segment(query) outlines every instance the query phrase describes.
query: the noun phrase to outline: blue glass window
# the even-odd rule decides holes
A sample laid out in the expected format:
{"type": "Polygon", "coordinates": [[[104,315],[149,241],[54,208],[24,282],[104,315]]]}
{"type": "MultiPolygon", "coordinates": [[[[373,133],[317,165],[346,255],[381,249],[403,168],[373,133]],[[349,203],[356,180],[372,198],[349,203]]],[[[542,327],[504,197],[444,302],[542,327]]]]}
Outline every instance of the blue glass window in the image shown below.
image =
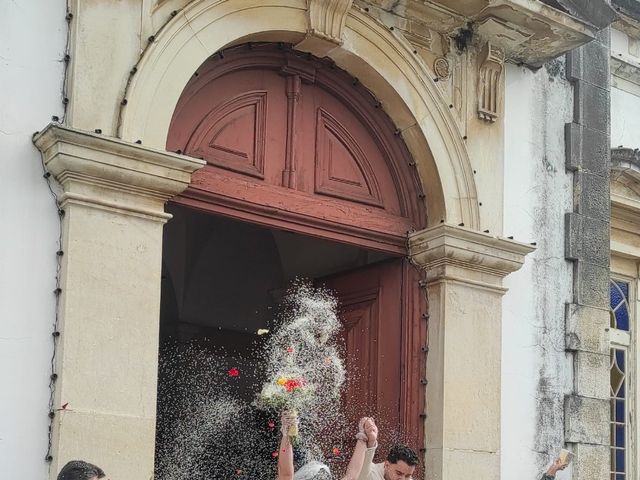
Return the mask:
{"type": "Polygon", "coordinates": [[[629,284],[621,281],[610,281],[610,306],[612,315],[611,316],[611,328],[627,331],[629,331],[630,308],[629,307],[629,284]]]}
{"type": "Polygon", "coordinates": [[[619,479],[625,477],[626,469],[626,446],[627,430],[626,413],[626,350],[621,349],[611,348],[611,355],[610,376],[611,394],[611,411],[610,415],[611,435],[611,478],[619,479]]]}

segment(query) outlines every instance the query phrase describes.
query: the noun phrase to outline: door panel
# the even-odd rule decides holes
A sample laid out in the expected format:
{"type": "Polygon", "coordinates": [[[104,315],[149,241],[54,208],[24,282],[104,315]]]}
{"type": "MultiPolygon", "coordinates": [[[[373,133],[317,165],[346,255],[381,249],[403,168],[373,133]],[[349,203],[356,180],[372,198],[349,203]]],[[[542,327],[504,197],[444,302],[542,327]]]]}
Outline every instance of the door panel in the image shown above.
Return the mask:
{"type": "MultiPolygon", "coordinates": [[[[381,444],[380,455],[384,455],[390,443],[405,441],[420,449],[416,428],[421,422],[422,405],[409,397],[419,392],[408,390],[407,383],[413,389],[422,388],[408,377],[415,366],[405,361],[415,347],[415,339],[410,341],[407,335],[410,329],[416,338],[422,337],[421,325],[415,321],[416,306],[421,303],[412,301],[414,286],[406,281],[413,275],[413,269],[402,259],[395,259],[320,280],[318,284],[325,286],[336,294],[340,302],[339,313],[343,324],[342,337],[346,351],[347,383],[343,400],[347,416],[353,424],[363,416],[374,416],[379,427],[381,444]]],[[[418,374],[422,367],[418,365],[418,374]]]]}

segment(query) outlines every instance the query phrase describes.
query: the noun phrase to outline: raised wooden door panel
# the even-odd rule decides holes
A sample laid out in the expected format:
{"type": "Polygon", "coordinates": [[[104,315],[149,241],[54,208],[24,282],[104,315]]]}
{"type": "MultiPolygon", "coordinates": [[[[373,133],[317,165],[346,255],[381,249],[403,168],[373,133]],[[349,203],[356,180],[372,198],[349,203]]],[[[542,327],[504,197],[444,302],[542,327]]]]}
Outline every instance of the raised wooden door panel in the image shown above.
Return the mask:
{"type": "Polygon", "coordinates": [[[341,231],[347,237],[355,230],[358,238],[369,238],[368,243],[380,249],[400,253],[406,251],[406,231],[424,226],[425,221],[416,172],[400,136],[394,134],[395,127],[365,90],[344,72],[327,63],[285,48],[256,44],[231,48],[204,63],[185,88],[174,113],[167,142],[167,149],[207,160],[207,165],[193,175],[192,184],[176,202],[234,217],[278,226],[302,232],[332,238],[331,231],[341,231]]]}
{"type": "Polygon", "coordinates": [[[268,92],[257,90],[242,93],[219,105],[207,115],[194,131],[185,148],[185,154],[206,159],[209,164],[259,178],[264,180],[264,174],[267,125],[267,96],[268,92]]]}
{"type": "Polygon", "coordinates": [[[194,176],[194,185],[207,188],[206,178],[219,171],[229,175],[230,180],[245,178],[273,185],[280,185],[285,150],[282,138],[286,133],[286,98],[284,86],[284,78],[274,71],[258,71],[250,69],[241,69],[217,76],[215,70],[204,68],[201,74],[192,78],[178,104],[170,128],[167,149],[206,160],[208,165],[198,174],[194,176]]]}
{"type": "MultiPolygon", "coordinates": [[[[348,372],[356,372],[349,377],[345,392],[346,412],[352,422],[364,415],[373,415],[380,425],[382,445],[387,445],[391,442],[404,441],[417,450],[423,449],[424,441],[426,339],[426,298],[423,291],[419,286],[420,273],[404,259],[395,259],[336,275],[317,281],[337,294],[340,304],[340,317],[343,324],[343,334],[348,372]]],[[[380,453],[384,455],[384,447],[380,453]]]]}

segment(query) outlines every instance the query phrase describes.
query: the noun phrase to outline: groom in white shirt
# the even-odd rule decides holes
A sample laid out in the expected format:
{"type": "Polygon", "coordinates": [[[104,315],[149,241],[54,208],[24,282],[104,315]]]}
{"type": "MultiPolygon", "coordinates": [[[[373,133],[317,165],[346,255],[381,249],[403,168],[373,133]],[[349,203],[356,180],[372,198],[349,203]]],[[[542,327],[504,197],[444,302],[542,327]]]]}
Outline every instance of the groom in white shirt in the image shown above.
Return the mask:
{"type": "Polygon", "coordinates": [[[412,480],[418,461],[418,457],[416,453],[408,447],[403,445],[395,445],[390,450],[386,460],[382,463],[372,464],[377,446],[378,429],[373,419],[369,418],[364,423],[362,427],[362,432],[367,438],[367,449],[363,467],[357,480],[412,480]]]}

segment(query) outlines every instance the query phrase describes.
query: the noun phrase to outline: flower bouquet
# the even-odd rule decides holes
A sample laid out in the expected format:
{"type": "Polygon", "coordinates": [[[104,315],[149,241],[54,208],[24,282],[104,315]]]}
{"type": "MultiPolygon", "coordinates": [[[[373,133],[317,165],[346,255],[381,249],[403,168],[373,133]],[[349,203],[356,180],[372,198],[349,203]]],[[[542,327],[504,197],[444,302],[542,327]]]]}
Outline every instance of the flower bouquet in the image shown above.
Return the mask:
{"type": "Polygon", "coordinates": [[[258,408],[266,410],[277,410],[280,414],[285,413],[290,417],[297,420],[291,422],[288,428],[287,433],[289,440],[294,447],[298,444],[299,436],[297,421],[298,409],[302,409],[312,399],[312,388],[305,383],[302,377],[291,375],[285,375],[277,374],[269,382],[265,383],[261,392],[257,395],[255,403],[258,408]]]}

